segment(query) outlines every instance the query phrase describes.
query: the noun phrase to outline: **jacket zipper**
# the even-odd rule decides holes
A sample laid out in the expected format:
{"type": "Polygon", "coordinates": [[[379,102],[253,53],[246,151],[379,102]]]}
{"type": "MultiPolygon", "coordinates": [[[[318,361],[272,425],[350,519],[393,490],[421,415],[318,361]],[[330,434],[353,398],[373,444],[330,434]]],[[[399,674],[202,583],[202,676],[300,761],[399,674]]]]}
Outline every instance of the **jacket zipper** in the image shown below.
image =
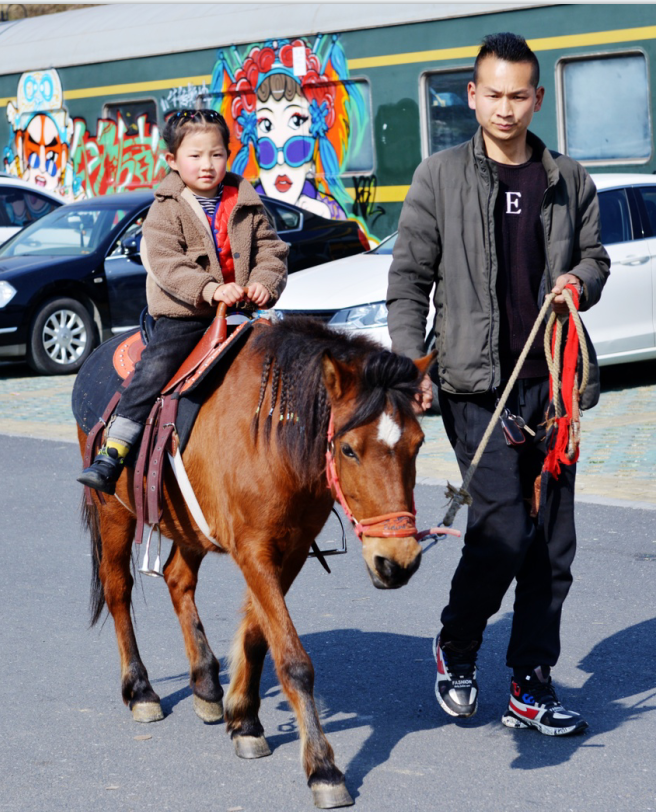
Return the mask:
{"type": "MultiPolygon", "coordinates": [[[[542,226],[544,241],[546,280],[544,274],[543,277],[544,291],[542,301],[543,301],[547,294],[547,282],[549,282],[552,288],[554,283],[553,281],[549,259],[548,250],[548,242],[545,222],[544,219],[544,209],[546,198],[552,187],[548,185],[544,192],[540,210],[540,221],[542,226]]],[[[541,307],[541,303],[539,302],[539,306],[541,307]]]]}
{"type": "MultiPolygon", "coordinates": [[[[488,388],[492,388],[495,384],[495,366],[493,356],[493,338],[495,314],[494,309],[494,298],[492,288],[492,259],[490,206],[492,197],[493,186],[492,181],[492,174],[488,166],[487,170],[488,184],[488,192],[486,218],[487,220],[487,235],[488,249],[487,253],[488,267],[488,291],[490,306],[490,328],[488,340],[489,346],[489,358],[490,376],[488,388]]],[[[492,229],[494,226],[494,219],[492,215],[492,229]]]]}

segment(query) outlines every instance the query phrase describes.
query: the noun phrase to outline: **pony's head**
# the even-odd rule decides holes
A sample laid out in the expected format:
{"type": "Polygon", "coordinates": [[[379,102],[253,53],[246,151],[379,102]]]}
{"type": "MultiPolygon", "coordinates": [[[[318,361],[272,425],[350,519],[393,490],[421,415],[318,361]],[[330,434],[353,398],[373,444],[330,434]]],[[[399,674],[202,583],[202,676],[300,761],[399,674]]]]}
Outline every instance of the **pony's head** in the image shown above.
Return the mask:
{"type": "MultiPolygon", "coordinates": [[[[278,416],[273,415],[278,447],[285,455],[296,477],[308,488],[325,487],[326,475],[334,498],[341,500],[362,541],[365,564],[376,588],[397,588],[406,584],[421,562],[421,548],[416,538],[413,494],[416,475],[416,458],[424,436],[412,406],[422,378],[434,359],[432,355],[416,361],[395,354],[362,337],[347,337],[309,319],[290,319],[258,336],[258,342],[266,354],[260,399],[261,407],[271,371],[271,403],[278,403],[278,416]]],[[[257,430],[257,417],[252,427],[257,430]]]]}
{"type": "Polygon", "coordinates": [[[416,459],[424,437],[412,406],[421,379],[433,360],[432,355],[415,362],[386,351],[379,351],[366,358],[361,368],[346,365],[326,354],[323,359],[323,377],[331,405],[331,432],[334,424],[334,435],[330,438],[328,479],[335,496],[340,500],[355,526],[356,533],[362,541],[365,564],[374,586],[383,589],[400,587],[406,584],[421,562],[421,548],[416,539],[413,494],[416,476],[416,459]]]}

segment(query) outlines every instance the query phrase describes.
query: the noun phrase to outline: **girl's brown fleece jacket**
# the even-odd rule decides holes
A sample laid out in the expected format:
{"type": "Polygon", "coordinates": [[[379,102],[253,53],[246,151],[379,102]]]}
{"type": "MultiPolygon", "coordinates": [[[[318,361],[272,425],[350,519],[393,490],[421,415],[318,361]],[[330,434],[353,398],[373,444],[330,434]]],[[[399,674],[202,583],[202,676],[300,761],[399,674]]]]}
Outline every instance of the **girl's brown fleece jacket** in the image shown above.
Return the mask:
{"type": "MultiPolygon", "coordinates": [[[[144,222],[141,246],[141,258],[147,273],[146,291],[149,311],[154,318],[162,316],[177,318],[194,317],[213,317],[217,303],[211,304],[213,295],[223,278],[210,225],[204,210],[176,172],[172,171],[155,191],[155,200],[144,222]]],[[[228,221],[228,232],[235,269],[235,282],[243,287],[259,281],[270,293],[269,307],[277,301],[286,284],[288,246],[277,235],[267,216],[260,197],[247,180],[228,171],[223,185],[238,188],[238,199],[228,221]]]]}

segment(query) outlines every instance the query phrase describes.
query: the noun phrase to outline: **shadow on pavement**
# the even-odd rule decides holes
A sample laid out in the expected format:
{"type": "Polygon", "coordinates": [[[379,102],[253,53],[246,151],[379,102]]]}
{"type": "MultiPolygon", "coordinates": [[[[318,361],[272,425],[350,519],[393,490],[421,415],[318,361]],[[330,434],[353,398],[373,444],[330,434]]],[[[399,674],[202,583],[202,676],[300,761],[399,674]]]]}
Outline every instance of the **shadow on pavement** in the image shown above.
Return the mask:
{"type": "Polygon", "coordinates": [[[603,740],[595,742],[595,738],[637,719],[645,713],[656,711],[656,674],[652,665],[656,660],[656,617],[627,628],[599,642],[579,664],[580,669],[591,675],[580,689],[561,689],[557,686],[559,697],[564,705],[580,712],[591,726],[583,735],[563,738],[553,743],[554,746],[545,746],[544,737],[532,731],[515,731],[514,735],[519,754],[511,765],[513,769],[529,770],[560,764],[568,760],[579,747],[605,747],[603,740]],[[651,692],[649,696],[639,696],[651,692]]]}
{"type": "MultiPolygon", "coordinates": [[[[317,701],[325,734],[366,726],[371,731],[356,756],[345,766],[347,783],[355,797],[369,772],[389,759],[393,750],[407,735],[448,725],[476,728],[498,724],[507,702],[510,672],[505,665],[505,651],[510,629],[509,613],[488,627],[479,658],[480,701],[478,714],[470,720],[456,720],[443,714],[433,696],[434,666],[430,652],[431,642],[428,638],[382,632],[363,632],[353,628],[304,635],[301,641],[313,660],[317,677],[317,701]]],[[[561,739],[546,737],[533,730],[503,731],[514,739],[518,754],[509,767],[522,770],[539,769],[567,762],[580,747],[605,747],[593,739],[655,710],[656,674],[650,664],[656,661],[656,618],[630,627],[598,643],[578,666],[591,675],[580,689],[564,688],[555,683],[563,704],[581,712],[591,725],[586,734],[561,739]],[[652,696],[626,701],[650,691],[652,696]]],[[[271,661],[267,656],[261,687],[261,697],[280,698],[278,709],[289,713],[288,721],[265,733],[273,751],[284,743],[299,741],[296,720],[279,687],[271,661]]],[[[178,702],[191,694],[187,685],[161,700],[167,715],[178,702]]],[[[157,681],[161,690],[166,679],[157,681]]]]}

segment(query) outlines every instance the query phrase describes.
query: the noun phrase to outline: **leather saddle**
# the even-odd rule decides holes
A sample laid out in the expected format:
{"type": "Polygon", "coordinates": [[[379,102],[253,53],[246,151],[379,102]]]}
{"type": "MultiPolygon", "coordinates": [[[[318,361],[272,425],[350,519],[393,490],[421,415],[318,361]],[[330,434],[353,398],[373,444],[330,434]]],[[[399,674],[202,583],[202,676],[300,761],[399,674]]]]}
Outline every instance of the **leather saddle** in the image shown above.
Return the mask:
{"type": "MultiPolygon", "coordinates": [[[[146,422],[135,466],[134,492],[137,520],[135,542],[141,544],[144,524],[158,525],[162,514],[163,469],[167,451],[175,454],[180,444],[176,427],[176,419],[182,396],[187,397],[202,382],[210,371],[231,347],[239,348],[255,322],[247,319],[242,320],[228,335],[227,306],[221,302],[214,320],[192,352],[162,391],[146,422]],[[144,488],[144,479],[147,475],[148,485],[147,494],[144,488]]],[[[84,457],[84,467],[89,466],[100,448],[102,434],[132,378],[136,363],[140,358],[152,329],[153,320],[142,314],[140,329],[118,344],[112,358],[113,366],[122,383],[107,404],[100,419],[88,434],[84,457]]],[[[85,495],[88,505],[92,504],[92,490],[85,487],[85,495]]],[[[188,432],[200,407],[202,400],[196,403],[188,432]]],[[[96,493],[101,502],[106,502],[102,493],[96,493]]],[[[270,323],[258,319],[258,323],[270,323]]]]}

